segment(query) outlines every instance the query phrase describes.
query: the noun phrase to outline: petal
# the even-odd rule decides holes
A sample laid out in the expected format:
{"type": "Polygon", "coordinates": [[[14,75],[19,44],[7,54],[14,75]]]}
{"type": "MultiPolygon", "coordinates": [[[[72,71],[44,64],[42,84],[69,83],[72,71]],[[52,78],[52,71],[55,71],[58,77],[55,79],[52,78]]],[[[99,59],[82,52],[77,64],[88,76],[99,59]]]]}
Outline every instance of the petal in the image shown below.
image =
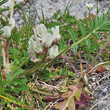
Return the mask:
{"type": "Polygon", "coordinates": [[[35,50],[37,53],[43,53],[43,47],[41,43],[39,42],[35,42],[36,47],[35,50]]]}
{"type": "Polygon", "coordinates": [[[1,35],[3,35],[3,37],[8,38],[11,36],[11,30],[10,26],[5,26],[1,29],[5,32],[1,35]]]}
{"type": "Polygon", "coordinates": [[[46,46],[46,47],[50,47],[52,43],[53,39],[53,38],[52,34],[48,33],[45,33],[43,37],[42,38],[42,44],[46,46]]]}
{"type": "Polygon", "coordinates": [[[41,25],[37,25],[36,30],[39,37],[43,37],[43,36],[47,31],[47,30],[44,24],[39,24],[41,25]]]}
{"type": "Polygon", "coordinates": [[[48,51],[50,58],[53,59],[59,54],[58,50],[58,46],[57,45],[53,45],[48,51]]]}
{"type": "Polygon", "coordinates": [[[34,54],[35,54],[35,41],[32,39],[30,39],[28,43],[29,43],[28,49],[28,53],[29,55],[34,54]]]}
{"type": "Polygon", "coordinates": [[[51,29],[53,33],[53,41],[55,42],[60,40],[61,35],[59,33],[59,26],[55,26],[57,27],[51,29]]]}

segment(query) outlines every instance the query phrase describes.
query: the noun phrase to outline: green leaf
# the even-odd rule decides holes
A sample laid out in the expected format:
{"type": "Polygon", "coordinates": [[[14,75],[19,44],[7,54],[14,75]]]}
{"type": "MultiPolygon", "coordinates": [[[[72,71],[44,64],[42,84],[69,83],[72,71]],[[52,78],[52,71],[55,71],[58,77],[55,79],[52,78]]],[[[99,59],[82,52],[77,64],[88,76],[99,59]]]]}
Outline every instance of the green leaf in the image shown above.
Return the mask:
{"type": "Polygon", "coordinates": [[[74,52],[75,52],[76,54],[77,50],[78,45],[76,43],[73,47],[74,52]]]}
{"type": "Polygon", "coordinates": [[[90,31],[91,33],[95,28],[95,20],[92,18],[91,20],[90,31]]]}
{"type": "Polygon", "coordinates": [[[107,18],[107,14],[104,14],[103,12],[103,14],[100,21],[100,25],[104,24],[106,22],[107,18]]]}
{"type": "Polygon", "coordinates": [[[75,77],[76,75],[76,74],[69,71],[67,71],[67,74],[70,76],[75,77]]]}
{"type": "Polygon", "coordinates": [[[86,29],[84,25],[85,24],[81,24],[80,22],[80,28],[82,36],[85,37],[86,33],[86,29]]]}
{"type": "Polygon", "coordinates": [[[110,45],[106,47],[106,49],[109,53],[110,52],[110,45]]]}
{"type": "Polygon", "coordinates": [[[104,32],[110,31],[110,29],[106,28],[99,28],[95,31],[99,31],[104,32]]]}
{"type": "Polygon", "coordinates": [[[5,8],[0,9],[0,13],[4,11],[6,11],[10,9],[9,7],[5,7],[5,8]]]}
{"type": "Polygon", "coordinates": [[[14,74],[11,78],[11,81],[15,79],[13,78],[15,78],[23,72],[23,70],[21,69],[16,72],[14,74]]]}
{"type": "Polygon", "coordinates": [[[90,44],[90,39],[86,39],[87,46],[90,48],[91,42],[90,44]]]}
{"type": "Polygon", "coordinates": [[[80,101],[81,94],[81,90],[79,88],[75,93],[74,97],[75,96],[78,102],[79,101],[80,101]]]}
{"type": "Polygon", "coordinates": [[[7,77],[7,81],[10,81],[11,79],[11,77],[12,73],[10,71],[7,77]]]}
{"type": "Polygon", "coordinates": [[[9,0],[2,0],[0,3],[0,5],[2,5],[8,1],[9,0]]]}
{"type": "Polygon", "coordinates": [[[76,39],[76,35],[75,35],[74,31],[73,31],[70,29],[68,30],[74,43],[75,43],[76,39]]]}
{"type": "Polygon", "coordinates": [[[99,24],[99,16],[96,15],[95,18],[95,28],[97,28],[99,24]]]}
{"type": "Polygon", "coordinates": [[[106,28],[110,27],[110,20],[108,21],[99,27],[102,28],[106,28]]]}
{"type": "Polygon", "coordinates": [[[98,33],[91,33],[91,34],[94,38],[95,36],[97,40],[100,39],[100,34],[98,33]]]}
{"type": "Polygon", "coordinates": [[[0,36],[3,32],[4,34],[4,31],[0,31],[0,36]]]}
{"type": "Polygon", "coordinates": [[[62,37],[61,36],[60,43],[59,50],[60,50],[64,49],[65,45],[65,43],[62,37]]]}
{"type": "Polygon", "coordinates": [[[52,16],[52,19],[56,19],[57,18],[59,13],[60,13],[61,10],[60,9],[56,11],[57,12],[53,14],[55,15],[52,16]]]}

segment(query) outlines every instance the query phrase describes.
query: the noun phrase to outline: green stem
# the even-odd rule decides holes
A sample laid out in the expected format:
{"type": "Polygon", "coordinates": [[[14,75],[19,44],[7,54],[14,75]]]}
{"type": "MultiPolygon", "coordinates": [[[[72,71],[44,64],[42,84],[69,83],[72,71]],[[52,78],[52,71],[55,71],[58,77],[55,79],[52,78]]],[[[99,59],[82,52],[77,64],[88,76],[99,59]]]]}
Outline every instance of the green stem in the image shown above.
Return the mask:
{"type": "Polygon", "coordinates": [[[46,62],[42,62],[42,63],[38,65],[38,64],[32,68],[28,70],[24,71],[18,76],[15,78],[17,79],[23,76],[29,75],[33,73],[40,68],[45,64],[46,64],[46,62]]]}
{"type": "MultiPolygon", "coordinates": [[[[12,4],[11,11],[10,20],[12,17],[13,19],[13,15],[14,5],[14,0],[12,0],[12,4]]],[[[11,22],[9,19],[9,25],[11,22]]]]}
{"type": "Polygon", "coordinates": [[[34,89],[30,88],[31,91],[36,92],[40,94],[47,95],[53,95],[53,94],[46,92],[41,91],[37,89],[34,89]]]}
{"type": "Polygon", "coordinates": [[[13,72],[13,73],[22,67],[29,59],[29,56],[27,59],[20,64],[21,65],[17,67],[13,72]]]}

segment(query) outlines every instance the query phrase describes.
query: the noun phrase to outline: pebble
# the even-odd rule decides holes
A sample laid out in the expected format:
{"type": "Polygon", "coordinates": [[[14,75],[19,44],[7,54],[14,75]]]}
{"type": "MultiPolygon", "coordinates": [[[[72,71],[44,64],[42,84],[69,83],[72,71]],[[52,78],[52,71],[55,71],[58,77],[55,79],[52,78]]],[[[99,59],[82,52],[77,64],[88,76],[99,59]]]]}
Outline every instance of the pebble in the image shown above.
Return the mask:
{"type": "MultiPolygon", "coordinates": [[[[87,17],[89,12],[87,6],[86,8],[86,4],[90,3],[94,4],[93,9],[92,8],[91,13],[96,14],[97,8],[97,0],[30,0],[24,4],[23,5],[23,9],[25,12],[29,12],[29,2],[30,2],[31,7],[30,5],[31,17],[33,21],[36,13],[35,10],[37,10],[37,13],[38,17],[36,19],[36,23],[39,23],[39,18],[42,19],[42,9],[44,14],[45,19],[48,18],[46,19],[51,19],[51,18],[55,12],[59,9],[62,11],[60,13],[59,16],[64,13],[65,9],[67,6],[68,4],[68,9],[67,7],[69,14],[70,12],[70,15],[74,16],[78,19],[83,19],[85,17],[85,13],[87,17]]],[[[98,3],[99,10],[100,9],[101,9],[98,15],[101,16],[103,12],[104,13],[106,13],[107,12],[110,5],[109,1],[105,0],[104,0],[98,3]]],[[[23,24],[23,20],[22,20],[18,22],[18,19],[21,18],[18,13],[17,11],[15,14],[14,12],[14,17],[16,21],[16,22],[18,25],[23,24]]],[[[8,2],[7,3],[8,5],[8,2]]]]}

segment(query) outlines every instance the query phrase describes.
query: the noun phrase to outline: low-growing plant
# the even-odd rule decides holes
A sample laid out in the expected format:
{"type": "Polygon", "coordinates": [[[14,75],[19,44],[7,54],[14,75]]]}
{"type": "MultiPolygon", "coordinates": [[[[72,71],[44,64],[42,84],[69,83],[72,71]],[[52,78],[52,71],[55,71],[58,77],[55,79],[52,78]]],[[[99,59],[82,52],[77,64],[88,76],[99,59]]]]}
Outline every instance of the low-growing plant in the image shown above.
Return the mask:
{"type": "MultiPolygon", "coordinates": [[[[110,20],[107,20],[107,14],[103,14],[101,18],[97,15],[90,19],[87,24],[83,21],[79,20],[79,21],[75,19],[75,17],[70,16],[69,13],[65,13],[58,18],[59,10],[54,15],[52,19],[58,20],[53,23],[49,22],[46,22],[44,18],[42,23],[34,26],[30,23],[26,23],[26,18],[24,13],[22,13],[24,21],[26,25],[22,27],[18,30],[15,26],[15,21],[13,18],[14,2],[12,5],[11,17],[7,25],[3,26],[0,31],[1,34],[0,39],[2,52],[2,56],[0,56],[1,61],[0,64],[1,68],[0,81],[0,98],[1,108],[6,108],[14,109],[11,104],[12,102],[16,107],[18,109],[35,109],[35,101],[33,97],[37,98],[41,103],[45,110],[47,106],[43,103],[43,100],[50,101],[56,101],[57,99],[57,104],[54,104],[53,107],[62,110],[66,109],[73,110],[77,110],[78,108],[82,108],[87,106],[88,100],[93,99],[86,93],[90,94],[90,91],[86,87],[88,81],[87,74],[91,67],[102,52],[105,47],[107,51],[109,51],[110,43],[110,36],[108,33],[106,41],[100,43],[100,48],[99,52],[91,63],[89,67],[84,72],[83,70],[81,57],[79,51],[85,49],[86,54],[96,52],[97,47],[99,46],[98,41],[100,38],[100,31],[105,33],[110,31],[110,20]],[[71,60],[69,60],[65,54],[71,49],[73,49],[75,55],[79,57],[81,73],[77,74],[77,71],[71,60]],[[62,77],[66,77],[63,83],[63,86],[53,86],[45,83],[42,79],[47,82],[51,80],[59,79],[62,77]],[[62,59],[69,63],[66,66],[66,68],[57,68],[58,65],[56,65],[56,68],[54,64],[59,63],[62,59]],[[73,43],[67,46],[65,41],[71,38],[73,43]],[[72,85],[69,84],[69,78],[72,77],[72,85]],[[23,97],[22,102],[20,98],[16,98],[19,96],[23,97]],[[31,97],[31,101],[28,101],[28,96],[31,97]],[[79,45],[84,48],[79,49],[79,45]],[[52,66],[57,69],[52,70],[52,66]],[[70,66],[73,69],[70,72],[70,66]],[[43,83],[44,84],[39,84],[38,81],[43,83]],[[78,26],[76,27],[72,25],[78,26]],[[65,38],[69,36],[69,38],[65,38]],[[96,46],[94,46],[95,44],[96,42],[96,46]],[[38,95],[35,94],[38,93],[38,95]]],[[[38,105],[36,106],[41,109],[43,109],[38,105]]]]}

